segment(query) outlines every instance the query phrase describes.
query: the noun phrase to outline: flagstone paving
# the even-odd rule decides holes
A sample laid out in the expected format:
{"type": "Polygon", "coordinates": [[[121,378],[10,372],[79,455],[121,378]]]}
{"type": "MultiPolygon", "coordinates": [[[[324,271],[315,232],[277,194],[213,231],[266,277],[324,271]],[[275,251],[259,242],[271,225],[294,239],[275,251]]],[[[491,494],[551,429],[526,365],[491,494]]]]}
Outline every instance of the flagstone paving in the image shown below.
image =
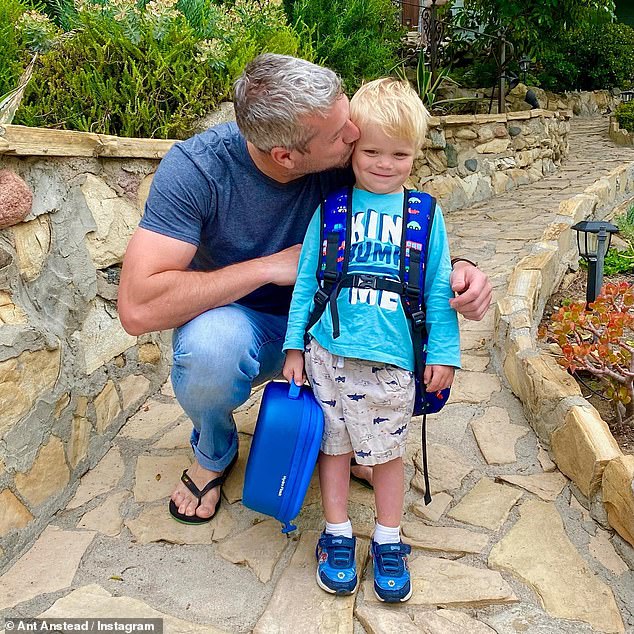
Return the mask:
{"type": "MultiPolygon", "coordinates": [[[[423,505],[419,418],[412,422],[406,460],[407,491],[403,535],[412,546],[411,566],[414,594],[407,604],[386,607],[374,598],[367,546],[373,523],[372,492],[352,482],[351,515],[359,543],[357,558],[363,581],[355,597],[332,597],[315,584],[314,546],[323,523],[317,482],[314,478],[298,521],[301,533],[288,539],[280,534],[278,523],[244,508],[240,502],[244,470],[261,390],[235,415],[240,435],[240,459],[223,490],[224,499],[218,515],[207,525],[191,528],[172,521],[167,512],[167,496],[192,457],[188,447],[189,425],[168,383],[141,408],[116,437],[109,453],[82,480],[70,505],[57,515],[35,544],[0,579],[0,617],[164,617],[167,633],[255,632],[264,634],[327,633],[534,634],[634,632],[634,550],[606,526],[600,526],[572,494],[570,483],[556,468],[528,425],[520,403],[502,383],[490,358],[494,314],[492,310],[481,323],[462,322],[464,366],[457,379],[449,406],[427,422],[433,505],[423,505]]],[[[620,163],[634,158],[631,149],[614,147],[608,139],[606,119],[572,119],[570,157],[558,172],[543,180],[449,215],[447,222],[453,251],[477,259],[494,284],[496,300],[504,296],[513,265],[527,252],[557,211],[559,202],[579,192],[620,163]]]]}

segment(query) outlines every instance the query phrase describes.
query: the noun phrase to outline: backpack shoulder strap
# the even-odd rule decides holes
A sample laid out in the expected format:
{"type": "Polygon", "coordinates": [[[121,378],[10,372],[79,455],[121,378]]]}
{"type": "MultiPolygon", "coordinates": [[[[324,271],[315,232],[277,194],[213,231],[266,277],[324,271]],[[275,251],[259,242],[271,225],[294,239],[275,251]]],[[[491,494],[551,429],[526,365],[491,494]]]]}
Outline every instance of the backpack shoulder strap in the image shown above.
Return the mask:
{"type": "Polygon", "coordinates": [[[321,220],[320,233],[321,254],[317,264],[316,276],[319,287],[313,299],[314,307],[309,319],[306,329],[306,334],[321,317],[329,300],[333,317],[333,325],[336,324],[335,339],[338,334],[338,317],[336,302],[331,299],[336,298],[338,281],[346,274],[348,268],[351,225],[352,185],[335,191],[328,195],[322,202],[320,206],[320,216],[321,220]]]}
{"type": "Polygon", "coordinates": [[[407,286],[407,307],[411,312],[424,311],[424,294],[425,272],[431,227],[433,222],[436,205],[436,199],[427,193],[409,190],[405,190],[404,200],[402,242],[401,247],[400,276],[407,286]]]}

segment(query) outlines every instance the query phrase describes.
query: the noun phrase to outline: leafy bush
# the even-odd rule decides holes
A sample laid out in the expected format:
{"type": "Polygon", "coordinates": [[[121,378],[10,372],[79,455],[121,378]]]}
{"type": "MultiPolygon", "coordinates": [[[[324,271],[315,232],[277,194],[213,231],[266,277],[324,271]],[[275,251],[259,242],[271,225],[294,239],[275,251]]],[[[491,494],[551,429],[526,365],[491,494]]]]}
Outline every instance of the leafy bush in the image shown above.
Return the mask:
{"type": "Polygon", "coordinates": [[[561,92],[575,89],[578,84],[580,72],[580,67],[575,53],[570,48],[556,48],[544,51],[538,62],[537,80],[539,85],[545,90],[557,92],[561,92]]]}
{"type": "MultiPolygon", "coordinates": [[[[620,128],[623,128],[634,134],[634,101],[621,103],[616,109],[615,114],[620,128]]],[[[633,223],[634,225],[634,218],[633,223]]]]}
{"type": "Polygon", "coordinates": [[[634,250],[631,248],[626,251],[620,251],[616,249],[610,249],[606,254],[604,260],[604,275],[615,275],[632,272],[634,269],[634,250]]]}
{"type": "Polygon", "coordinates": [[[34,126],[46,126],[129,136],[185,138],[190,135],[194,121],[212,109],[229,94],[233,80],[242,72],[245,64],[260,52],[269,51],[311,57],[311,49],[301,44],[299,36],[287,23],[281,7],[250,0],[238,0],[230,6],[218,5],[209,0],[78,0],[76,13],[72,17],[72,28],[51,51],[40,56],[35,73],[15,118],[16,123],[34,126]]]}
{"type": "Polygon", "coordinates": [[[558,361],[561,366],[573,373],[578,370],[584,370],[597,377],[601,384],[606,397],[612,399],[619,422],[630,422],[634,411],[634,360],[632,343],[634,339],[634,287],[624,282],[617,284],[606,284],[597,300],[590,307],[592,311],[586,312],[585,302],[576,302],[562,307],[552,317],[552,321],[541,334],[561,347],[562,356],[558,361]]]}
{"type": "Polygon", "coordinates": [[[297,0],[286,3],[293,23],[312,33],[316,58],[334,70],[341,76],[348,91],[353,92],[360,86],[363,80],[371,80],[389,74],[399,61],[399,53],[404,30],[398,19],[398,10],[390,0],[297,0]]]}
{"type": "Polygon", "coordinates": [[[634,28],[624,24],[616,23],[609,24],[595,24],[571,33],[567,43],[567,49],[575,60],[579,72],[576,87],[582,90],[591,90],[617,87],[626,88],[630,86],[634,76],[634,28]]]}
{"type": "Polygon", "coordinates": [[[20,0],[1,0],[0,5],[0,97],[16,87],[20,76],[26,65],[28,57],[23,39],[15,26],[28,7],[20,0]]]}

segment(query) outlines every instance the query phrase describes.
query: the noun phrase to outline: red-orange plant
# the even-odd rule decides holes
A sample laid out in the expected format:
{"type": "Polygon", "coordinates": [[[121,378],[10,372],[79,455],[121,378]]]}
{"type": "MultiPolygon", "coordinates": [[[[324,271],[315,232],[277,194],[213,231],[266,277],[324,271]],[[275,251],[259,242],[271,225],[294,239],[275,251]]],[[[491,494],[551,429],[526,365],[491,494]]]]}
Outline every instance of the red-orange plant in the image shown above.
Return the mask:
{"type": "Polygon", "coordinates": [[[562,307],[552,316],[550,325],[539,334],[560,345],[562,356],[557,362],[572,373],[578,370],[585,370],[599,379],[603,387],[604,394],[613,401],[619,424],[634,421],[634,285],[622,282],[605,284],[600,295],[586,310],[585,302],[576,302],[562,307]]]}

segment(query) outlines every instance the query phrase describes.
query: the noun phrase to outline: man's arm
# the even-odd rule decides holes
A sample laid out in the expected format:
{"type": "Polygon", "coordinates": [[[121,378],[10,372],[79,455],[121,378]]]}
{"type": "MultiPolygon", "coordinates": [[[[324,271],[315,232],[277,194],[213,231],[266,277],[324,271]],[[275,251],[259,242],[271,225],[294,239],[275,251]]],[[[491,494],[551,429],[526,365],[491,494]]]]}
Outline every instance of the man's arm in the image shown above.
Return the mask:
{"type": "Polygon", "coordinates": [[[129,334],[138,335],[148,332],[178,327],[207,310],[234,302],[267,283],[283,286],[294,284],[300,245],[296,245],[275,254],[228,266],[222,269],[206,272],[186,270],[196,251],[196,246],[139,227],[134,234],[128,246],[123,262],[118,297],[119,317],[124,328],[129,334]]]}
{"type": "Polygon", "coordinates": [[[492,288],[487,276],[471,262],[463,260],[454,261],[451,277],[451,288],[458,296],[450,300],[450,305],[467,319],[478,321],[482,319],[490,306],[492,294],[492,288]]]}

